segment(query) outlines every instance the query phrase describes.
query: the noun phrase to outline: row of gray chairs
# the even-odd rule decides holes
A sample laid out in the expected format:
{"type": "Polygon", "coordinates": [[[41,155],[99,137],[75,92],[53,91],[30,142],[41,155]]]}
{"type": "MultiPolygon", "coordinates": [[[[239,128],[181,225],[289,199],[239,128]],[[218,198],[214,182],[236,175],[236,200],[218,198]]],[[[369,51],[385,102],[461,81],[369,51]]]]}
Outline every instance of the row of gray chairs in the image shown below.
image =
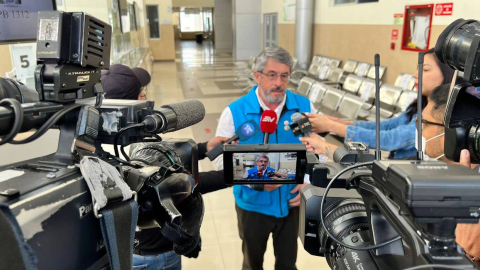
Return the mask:
{"type": "MultiPolygon", "coordinates": [[[[356,90],[347,89],[341,90],[327,84],[320,82],[308,77],[303,77],[297,89],[297,93],[308,97],[315,107],[323,113],[338,117],[346,118],[351,120],[360,119],[375,120],[375,108],[374,104],[375,96],[375,84],[373,80],[362,80],[356,90]]],[[[406,110],[411,103],[417,96],[416,92],[403,89],[393,85],[383,84],[380,89],[380,101],[381,105],[380,110],[382,120],[399,114],[406,110]]],[[[359,80],[356,80],[357,85],[359,80]]]]}
{"type": "Polygon", "coordinates": [[[331,70],[338,68],[340,66],[341,60],[322,56],[318,55],[314,55],[312,59],[311,63],[308,70],[304,70],[298,69],[293,71],[290,82],[295,85],[298,85],[299,82],[303,77],[308,76],[312,78],[315,78],[319,80],[327,80],[330,74],[331,70]]]}

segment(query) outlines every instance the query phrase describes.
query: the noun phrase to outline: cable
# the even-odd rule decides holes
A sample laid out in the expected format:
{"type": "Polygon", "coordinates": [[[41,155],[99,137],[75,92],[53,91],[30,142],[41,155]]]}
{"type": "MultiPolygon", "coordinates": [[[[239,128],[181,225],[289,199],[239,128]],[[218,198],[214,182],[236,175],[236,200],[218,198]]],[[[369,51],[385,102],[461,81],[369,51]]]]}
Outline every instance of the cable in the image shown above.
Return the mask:
{"type": "Polygon", "coordinates": [[[115,156],[119,158],[118,145],[118,141],[121,136],[127,131],[134,128],[142,128],[146,125],[143,123],[138,123],[140,124],[136,124],[125,127],[118,131],[114,138],[114,146],[115,156]]]}
{"type": "Polygon", "coordinates": [[[325,203],[325,199],[327,198],[328,192],[332,185],[334,181],[338,179],[342,174],[352,169],[369,165],[373,165],[373,162],[364,162],[366,163],[361,163],[353,165],[344,169],[334,176],[327,186],[321,201],[320,208],[320,220],[323,228],[328,236],[338,244],[344,247],[349,249],[362,251],[366,251],[379,248],[394,242],[402,238],[398,236],[380,244],[375,245],[366,247],[357,247],[348,245],[339,240],[332,235],[326,227],[324,220],[323,213],[323,207],[325,203]]]}
{"type": "Polygon", "coordinates": [[[23,122],[23,108],[22,108],[20,103],[15,99],[7,98],[0,101],[0,105],[3,105],[7,103],[13,108],[14,114],[15,115],[14,122],[12,129],[0,142],[0,146],[1,145],[5,144],[13,140],[20,130],[22,126],[23,122]]]}
{"type": "Polygon", "coordinates": [[[432,264],[430,265],[426,265],[416,266],[404,269],[405,270],[409,270],[428,269],[433,268],[452,269],[466,269],[471,270],[476,268],[470,267],[466,268],[466,266],[458,266],[446,265],[436,264],[432,264]]]}
{"type": "Polygon", "coordinates": [[[64,108],[56,113],[45,122],[34,134],[27,138],[23,140],[19,141],[13,141],[13,140],[9,143],[14,144],[23,144],[31,142],[37,139],[47,132],[49,129],[65,115],[73,110],[74,110],[84,105],[77,104],[73,104],[64,108]]]}
{"type": "Polygon", "coordinates": [[[120,150],[126,161],[130,161],[130,159],[128,155],[126,153],[124,149],[124,145],[121,145],[120,148],[120,150]]]}

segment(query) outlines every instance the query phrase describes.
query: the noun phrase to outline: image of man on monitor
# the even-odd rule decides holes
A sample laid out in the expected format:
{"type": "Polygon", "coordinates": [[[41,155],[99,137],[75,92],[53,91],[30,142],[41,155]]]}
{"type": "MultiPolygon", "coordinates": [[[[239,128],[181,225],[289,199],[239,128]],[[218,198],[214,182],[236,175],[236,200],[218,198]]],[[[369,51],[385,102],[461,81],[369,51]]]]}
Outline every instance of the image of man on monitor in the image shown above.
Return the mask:
{"type": "Polygon", "coordinates": [[[245,180],[246,179],[265,180],[276,180],[287,179],[287,174],[283,173],[281,173],[272,168],[268,166],[270,161],[268,156],[266,155],[261,155],[256,158],[255,167],[246,171],[244,175],[245,180]]]}

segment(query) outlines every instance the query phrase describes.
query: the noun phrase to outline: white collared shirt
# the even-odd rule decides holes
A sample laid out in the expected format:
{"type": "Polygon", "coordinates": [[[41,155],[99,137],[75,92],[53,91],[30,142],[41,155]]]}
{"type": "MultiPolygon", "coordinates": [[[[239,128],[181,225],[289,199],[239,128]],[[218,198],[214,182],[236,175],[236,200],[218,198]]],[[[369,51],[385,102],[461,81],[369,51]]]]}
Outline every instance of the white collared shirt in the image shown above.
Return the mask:
{"type": "MultiPolygon", "coordinates": [[[[227,106],[222,113],[220,117],[215,136],[219,136],[231,138],[235,135],[235,127],[232,113],[229,107],[227,106]]],[[[221,155],[213,161],[213,165],[216,170],[223,170],[223,155],[221,155]]],[[[286,101],[286,93],[283,99],[274,111],[275,111],[277,115],[277,119],[279,119],[284,106],[286,101]]],[[[257,98],[261,107],[264,111],[270,109],[261,98],[259,94],[259,87],[255,91],[257,98]]],[[[316,110],[313,104],[310,101],[311,112],[315,112],[316,110]]]]}

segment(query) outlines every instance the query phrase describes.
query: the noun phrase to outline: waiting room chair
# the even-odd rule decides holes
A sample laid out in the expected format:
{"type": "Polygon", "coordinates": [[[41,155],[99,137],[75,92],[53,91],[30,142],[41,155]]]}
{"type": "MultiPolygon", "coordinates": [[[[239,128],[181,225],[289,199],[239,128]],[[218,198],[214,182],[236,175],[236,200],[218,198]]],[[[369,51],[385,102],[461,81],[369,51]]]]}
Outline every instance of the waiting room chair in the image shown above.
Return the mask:
{"type": "Polygon", "coordinates": [[[344,83],[343,84],[342,89],[351,93],[352,94],[357,94],[360,88],[360,86],[364,78],[361,77],[353,74],[349,74],[346,78],[344,83]]]}
{"type": "Polygon", "coordinates": [[[324,114],[331,115],[335,115],[338,108],[342,99],[345,95],[346,94],[345,92],[331,87],[327,87],[326,92],[322,100],[320,107],[320,111],[324,114]]]}
{"type": "MultiPolygon", "coordinates": [[[[403,91],[400,87],[397,87],[393,85],[387,84],[383,84],[380,88],[380,115],[382,120],[392,117],[394,115],[396,106],[398,102],[400,96],[403,91]]],[[[376,107],[372,106],[370,115],[366,119],[370,121],[375,121],[375,111],[376,107]]]]}
{"type": "Polygon", "coordinates": [[[308,96],[309,100],[314,104],[315,108],[319,108],[326,92],[328,87],[329,86],[325,84],[320,82],[315,82],[311,87],[308,96]]]}
{"type": "Polygon", "coordinates": [[[361,109],[363,105],[364,101],[360,98],[354,95],[350,94],[347,93],[342,99],[337,112],[336,117],[343,119],[352,120],[356,120],[361,109]]]}
{"type": "Polygon", "coordinates": [[[358,63],[356,67],[355,72],[354,72],[357,76],[364,77],[368,74],[368,71],[371,65],[367,63],[361,62],[362,63],[358,63]]]}
{"type": "MultiPolygon", "coordinates": [[[[369,69],[366,77],[368,78],[375,79],[375,67],[373,64],[369,69]]],[[[381,81],[384,74],[386,70],[386,67],[384,66],[379,66],[379,76],[380,81],[381,81]]]]}
{"type": "Polygon", "coordinates": [[[304,96],[308,96],[310,89],[315,82],[316,81],[312,78],[308,77],[303,77],[300,81],[296,90],[296,94],[297,93],[304,96]]]}
{"type": "Polygon", "coordinates": [[[394,85],[399,87],[405,90],[414,90],[415,84],[416,79],[410,74],[408,74],[402,73],[398,75],[395,81],[394,85]]]}
{"type": "Polygon", "coordinates": [[[358,61],[352,60],[347,60],[344,65],[343,68],[344,71],[350,73],[354,73],[356,67],[358,63],[358,61]]]}

